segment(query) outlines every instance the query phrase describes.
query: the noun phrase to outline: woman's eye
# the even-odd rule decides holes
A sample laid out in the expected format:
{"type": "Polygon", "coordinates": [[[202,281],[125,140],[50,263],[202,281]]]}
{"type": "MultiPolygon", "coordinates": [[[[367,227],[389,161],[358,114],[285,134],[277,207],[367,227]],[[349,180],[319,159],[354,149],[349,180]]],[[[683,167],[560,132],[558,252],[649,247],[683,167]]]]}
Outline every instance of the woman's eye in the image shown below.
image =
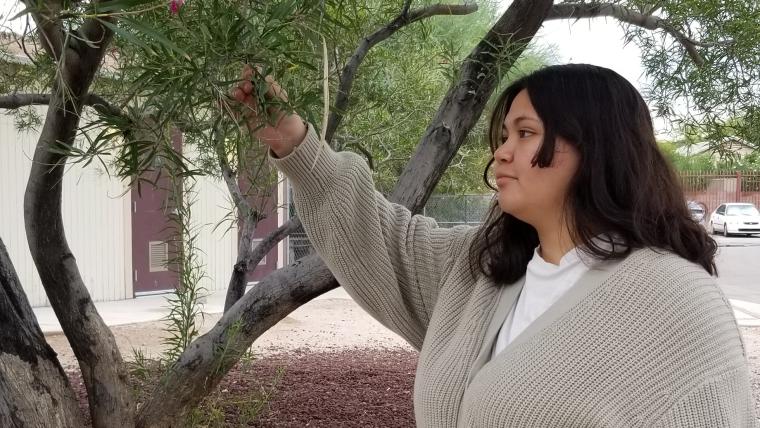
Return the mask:
{"type": "Polygon", "coordinates": [[[531,136],[534,133],[528,130],[519,130],[518,133],[519,138],[526,138],[531,136]]]}

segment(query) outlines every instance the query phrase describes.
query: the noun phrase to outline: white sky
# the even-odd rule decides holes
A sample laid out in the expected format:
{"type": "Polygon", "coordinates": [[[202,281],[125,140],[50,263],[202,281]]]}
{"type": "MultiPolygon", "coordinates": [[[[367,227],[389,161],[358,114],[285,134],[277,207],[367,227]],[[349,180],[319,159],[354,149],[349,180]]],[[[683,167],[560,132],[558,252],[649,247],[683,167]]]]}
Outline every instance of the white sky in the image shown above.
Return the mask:
{"type": "Polygon", "coordinates": [[[639,90],[643,90],[646,81],[640,61],[641,52],[635,44],[631,43],[624,45],[623,40],[624,32],[613,19],[596,18],[577,21],[561,20],[545,22],[535,38],[536,43],[554,45],[561,62],[588,63],[613,69],[634,84],[639,90]]]}
{"type": "MultiPolygon", "coordinates": [[[[577,20],[555,20],[545,22],[533,41],[539,46],[550,46],[557,55],[559,63],[586,63],[610,68],[629,80],[640,92],[644,92],[648,82],[640,61],[641,51],[634,43],[624,44],[624,31],[620,26],[617,21],[611,18],[597,18],[577,20]]],[[[655,130],[659,137],[666,138],[672,138],[671,129],[662,119],[654,117],[655,130]]],[[[511,2],[502,0],[500,10],[502,14],[511,2]]]]}
{"type": "MultiPolygon", "coordinates": [[[[554,46],[560,63],[587,63],[612,69],[631,82],[642,94],[648,83],[647,77],[641,64],[641,50],[633,43],[624,44],[624,31],[614,19],[608,18],[597,18],[576,21],[562,20],[545,22],[534,40],[539,45],[554,46]]],[[[673,138],[673,131],[663,119],[654,117],[655,130],[659,137],[666,138],[673,138]]]]}

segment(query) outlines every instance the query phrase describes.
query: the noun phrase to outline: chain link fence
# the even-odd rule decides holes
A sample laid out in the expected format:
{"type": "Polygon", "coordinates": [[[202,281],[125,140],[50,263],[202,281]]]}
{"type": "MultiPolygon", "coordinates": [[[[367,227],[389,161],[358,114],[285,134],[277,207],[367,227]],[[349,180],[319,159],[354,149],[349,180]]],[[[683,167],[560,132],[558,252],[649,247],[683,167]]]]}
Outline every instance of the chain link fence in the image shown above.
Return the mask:
{"type": "MultiPolygon", "coordinates": [[[[432,195],[423,210],[423,215],[434,218],[440,227],[450,228],[459,225],[478,225],[482,223],[483,219],[493,200],[493,195],[432,195]]],[[[287,240],[288,256],[288,264],[308,255],[314,251],[303,228],[291,234],[287,240]]],[[[295,213],[294,204],[289,203],[289,210],[291,218],[295,213]]]]}
{"type": "Polygon", "coordinates": [[[760,171],[683,171],[679,173],[684,194],[690,207],[700,206],[704,213],[700,221],[707,224],[713,211],[721,204],[735,202],[752,203],[760,207],[760,171]]]}

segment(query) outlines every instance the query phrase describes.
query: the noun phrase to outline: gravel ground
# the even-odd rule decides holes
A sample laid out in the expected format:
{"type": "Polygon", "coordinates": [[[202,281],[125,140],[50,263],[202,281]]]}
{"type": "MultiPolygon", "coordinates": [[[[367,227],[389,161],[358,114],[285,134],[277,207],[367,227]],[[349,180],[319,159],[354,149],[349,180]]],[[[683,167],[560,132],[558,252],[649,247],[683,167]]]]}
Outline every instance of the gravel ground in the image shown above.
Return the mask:
{"type": "MultiPolygon", "coordinates": [[[[350,299],[318,299],[309,302],[293,312],[261,336],[253,345],[252,352],[257,355],[263,356],[303,349],[314,352],[337,351],[360,348],[396,348],[413,349],[403,339],[390,331],[375,320],[350,299]]],[[[166,337],[165,324],[160,321],[116,326],[111,329],[124,358],[128,360],[133,359],[133,350],[138,350],[148,358],[155,358],[164,352],[163,338],[166,337]]],[[[77,364],[73,353],[65,337],[61,334],[46,335],[48,342],[58,354],[64,368],[76,368],[77,364]]],[[[201,333],[208,331],[219,319],[222,314],[206,314],[197,320],[201,333]]]]}
{"type": "MultiPolygon", "coordinates": [[[[412,392],[418,353],[402,348],[387,349],[369,348],[328,352],[315,352],[304,350],[296,350],[241,362],[231,370],[217,388],[188,419],[177,426],[205,428],[240,427],[414,427],[412,392]]],[[[153,388],[151,382],[160,377],[156,370],[139,375],[133,370],[132,381],[140,403],[153,388]]],[[[78,395],[83,414],[88,415],[85,389],[78,371],[69,371],[69,377],[78,395]]]]}

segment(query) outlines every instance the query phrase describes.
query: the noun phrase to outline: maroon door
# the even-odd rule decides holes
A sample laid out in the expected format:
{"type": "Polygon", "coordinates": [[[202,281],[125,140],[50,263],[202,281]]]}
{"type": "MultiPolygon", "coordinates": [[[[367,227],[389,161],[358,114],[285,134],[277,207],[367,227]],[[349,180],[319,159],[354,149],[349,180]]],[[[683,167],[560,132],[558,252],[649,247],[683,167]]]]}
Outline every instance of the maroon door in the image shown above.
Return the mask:
{"type": "MultiPolygon", "coordinates": [[[[171,189],[172,184],[166,173],[163,173],[154,185],[144,181],[141,184],[139,194],[137,188],[131,189],[132,215],[132,240],[133,288],[135,295],[166,291],[174,289],[179,283],[178,275],[171,262],[173,255],[177,252],[172,250],[172,246],[176,243],[176,239],[172,239],[175,230],[169,217],[172,207],[171,189]]],[[[150,171],[143,174],[143,178],[155,182],[157,171],[150,171]]],[[[181,134],[177,133],[173,139],[174,144],[177,149],[181,148],[181,134]]]]}
{"type": "MultiPolygon", "coordinates": [[[[279,227],[277,219],[277,184],[269,191],[269,196],[265,196],[260,198],[250,198],[253,206],[260,207],[267,216],[259,222],[254,233],[253,244],[255,248],[264,238],[268,236],[279,227]]],[[[278,257],[278,251],[276,245],[255,268],[247,274],[247,280],[251,282],[259,281],[277,269],[278,257]]]]}

